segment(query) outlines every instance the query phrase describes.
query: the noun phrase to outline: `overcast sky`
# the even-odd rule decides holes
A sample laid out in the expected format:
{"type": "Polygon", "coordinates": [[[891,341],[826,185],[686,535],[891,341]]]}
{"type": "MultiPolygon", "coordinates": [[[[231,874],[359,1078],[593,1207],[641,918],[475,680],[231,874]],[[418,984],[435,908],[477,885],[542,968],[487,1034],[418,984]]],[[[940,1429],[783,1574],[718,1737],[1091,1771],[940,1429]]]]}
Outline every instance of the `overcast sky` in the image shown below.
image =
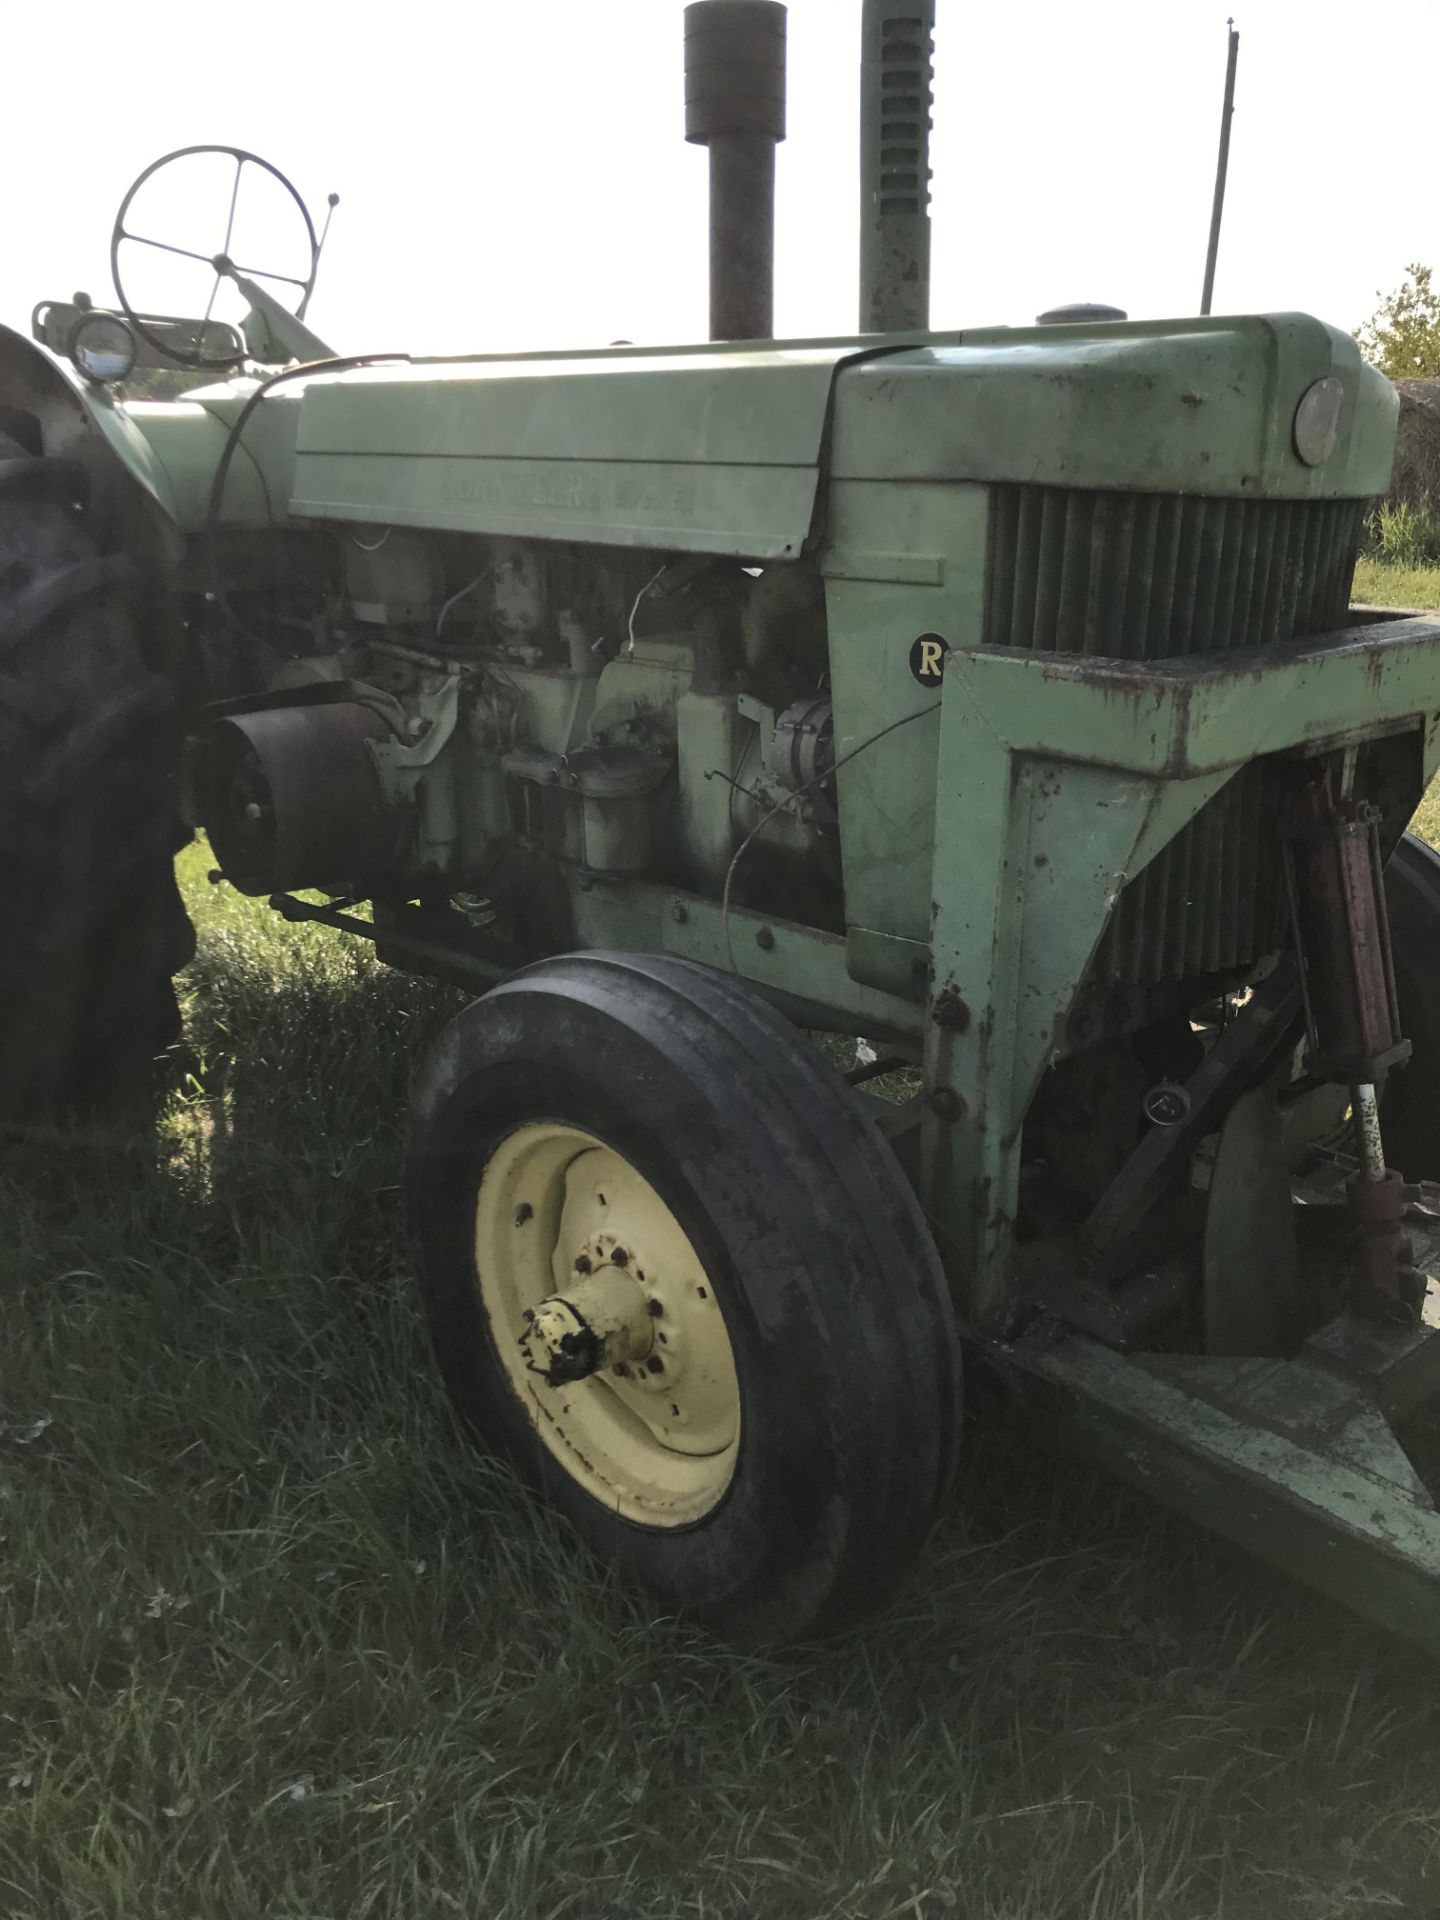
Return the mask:
{"type": "MultiPolygon", "coordinates": [[[[320,219],[328,190],[342,195],[309,319],[339,351],[440,351],[702,338],[705,330],[705,154],[682,139],[682,0],[293,1],[267,10],[69,0],[65,6],[8,8],[0,37],[6,84],[0,122],[0,319],[25,327],[34,301],[87,289],[100,303],[110,298],[109,231],[123,190],[165,149],[210,140],[256,149],[291,176],[320,219]]],[[[938,2],[934,167],[934,326],[1020,323],[1057,301],[1106,300],[1143,317],[1195,312],[1199,299],[1224,69],[1226,6],[1213,0],[938,2]]],[[[1240,12],[1239,80],[1216,312],[1301,308],[1351,328],[1417,259],[1440,265],[1440,192],[1428,89],[1440,65],[1440,0],[1248,0],[1240,12]]],[[[777,331],[790,336],[855,327],[858,0],[790,0],[790,128],[778,162],[777,331]]],[[[199,176],[156,213],[172,223],[156,235],[209,253],[221,245],[229,196],[226,180],[199,176]]],[[[153,254],[134,265],[134,305],[203,307],[207,280],[182,285],[153,254]]],[[[261,196],[245,214],[247,265],[284,267],[295,237],[261,196]]]]}

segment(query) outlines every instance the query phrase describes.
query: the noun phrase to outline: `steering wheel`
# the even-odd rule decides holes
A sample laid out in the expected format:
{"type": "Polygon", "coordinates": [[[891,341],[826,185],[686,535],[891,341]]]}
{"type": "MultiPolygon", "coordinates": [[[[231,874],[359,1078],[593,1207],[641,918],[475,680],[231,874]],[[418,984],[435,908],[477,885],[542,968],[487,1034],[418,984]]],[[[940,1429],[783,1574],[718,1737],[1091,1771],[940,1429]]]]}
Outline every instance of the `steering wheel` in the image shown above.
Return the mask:
{"type": "Polygon", "coordinates": [[[203,144],[175,150],[152,163],[133,181],[120,206],[111,235],[111,268],[120,307],[137,334],[164,356],[194,369],[222,369],[238,364],[235,354],[214,355],[205,352],[207,330],[220,285],[231,272],[300,289],[296,311],[301,317],[313,286],[320,248],[311,216],[297,189],[275,166],[252,152],[227,145],[203,144]],[[214,255],[203,254],[128,230],[125,220],[138,193],[162,169],[201,154],[227,154],[236,161],[222,246],[214,255]],[[215,275],[203,317],[195,325],[193,347],[178,345],[173,324],[163,339],[147,329],[144,318],[133,309],[121,280],[120,251],[124,244],[146,247],[206,264],[215,275]],[[229,254],[245,167],[259,168],[280,184],[299,212],[309,250],[309,269],[306,279],[235,264],[229,254]]]}

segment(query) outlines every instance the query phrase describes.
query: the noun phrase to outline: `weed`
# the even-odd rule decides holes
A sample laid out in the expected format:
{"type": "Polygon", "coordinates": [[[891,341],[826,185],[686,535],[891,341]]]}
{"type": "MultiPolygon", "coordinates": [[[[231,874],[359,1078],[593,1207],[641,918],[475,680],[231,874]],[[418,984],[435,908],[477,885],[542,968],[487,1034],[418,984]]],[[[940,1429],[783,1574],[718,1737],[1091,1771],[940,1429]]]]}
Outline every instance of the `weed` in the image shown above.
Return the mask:
{"type": "Polygon", "coordinates": [[[1417,503],[1401,499],[1382,501],[1366,521],[1365,556],[1386,565],[1404,569],[1440,567],[1440,501],[1429,499],[1417,503]]]}

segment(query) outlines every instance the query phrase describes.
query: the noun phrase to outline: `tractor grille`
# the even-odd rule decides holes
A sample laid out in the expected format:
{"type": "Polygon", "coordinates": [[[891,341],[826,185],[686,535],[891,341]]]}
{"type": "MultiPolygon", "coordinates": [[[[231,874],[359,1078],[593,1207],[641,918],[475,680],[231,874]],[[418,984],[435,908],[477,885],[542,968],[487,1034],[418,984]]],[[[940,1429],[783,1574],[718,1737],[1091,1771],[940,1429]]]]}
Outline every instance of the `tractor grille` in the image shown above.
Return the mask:
{"type": "Polygon", "coordinates": [[[1301,502],[1079,491],[1010,485],[992,489],[985,634],[987,644],[1142,660],[1273,643],[1343,625],[1366,501],[1301,502]]]}
{"type": "Polygon", "coordinates": [[[1090,977],[1122,985],[1139,985],[1240,969],[1282,944],[1286,911],[1278,842],[1271,828],[1274,812],[1266,764],[1257,761],[1241,769],[1154,861],[1123,889],[1092,967],[1090,977]]]}
{"type": "MultiPolygon", "coordinates": [[[[993,488],[987,577],[985,643],[1145,661],[1270,644],[1344,626],[1366,502],[1242,500],[1010,486],[993,488]]],[[[1241,770],[1157,859],[1123,890],[1088,977],[1096,984],[1138,986],[1243,968],[1281,944],[1285,910],[1267,767],[1257,762],[1241,770]]]]}

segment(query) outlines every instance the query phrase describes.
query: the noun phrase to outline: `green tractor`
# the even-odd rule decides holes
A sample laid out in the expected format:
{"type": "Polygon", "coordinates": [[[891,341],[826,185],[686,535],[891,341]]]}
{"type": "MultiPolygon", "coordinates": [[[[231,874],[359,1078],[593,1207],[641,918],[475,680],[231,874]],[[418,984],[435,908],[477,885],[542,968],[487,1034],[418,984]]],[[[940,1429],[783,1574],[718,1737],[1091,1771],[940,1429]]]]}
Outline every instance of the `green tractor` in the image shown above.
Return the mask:
{"type": "MultiPolygon", "coordinates": [[[[1440,1173],[1440,860],[1404,830],[1440,759],[1440,622],[1349,606],[1363,517],[1388,486],[1397,402],[1346,334],[1299,314],[1132,323],[1108,309],[1062,309],[1031,328],[932,332],[928,318],[929,0],[866,0],[862,70],[862,332],[775,342],[771,308],[774,146],[784,133],[784,9],[768,0],[700,0],[686,10],[686,132],[711,154],[711,341],[505,357],[334,356],[304,321],[320,244],[307,212],[299,271],[193,256],[247,306],[241,325],[139,311],[123,290],[146,246],[184,254],[141,216],[147,190],[199,150],[158,162],[125,199],[112,242],[119,305],[43,304],[30,339],[0,331],[0,863],[9,911],[0,948],[0,1098],[10,1115],[101,1096],[138,1075],[178,1032],[172,977],[191,951],[171,857],[199,827],[227,884],[474,992],[418,1071],[407,1187],[416,1263],[440,1369],[463,1417],[656,1600],[748,1640],[810,1634],[880,1603],[913,1560],[947,1494],[961,1431],[961,1354],[1026,1400],[1031,1425],[1408,1637],[1440,1649],[1440,1523],[1421,1473],[1440,1373],[1429,1234],[1440,1173]],[[122,397],[135,363],[230,375],[164,403],[122,397]]],[[[274,169],[240,149],[204,150],[234,172],[229,206],[274,169]]]]}

